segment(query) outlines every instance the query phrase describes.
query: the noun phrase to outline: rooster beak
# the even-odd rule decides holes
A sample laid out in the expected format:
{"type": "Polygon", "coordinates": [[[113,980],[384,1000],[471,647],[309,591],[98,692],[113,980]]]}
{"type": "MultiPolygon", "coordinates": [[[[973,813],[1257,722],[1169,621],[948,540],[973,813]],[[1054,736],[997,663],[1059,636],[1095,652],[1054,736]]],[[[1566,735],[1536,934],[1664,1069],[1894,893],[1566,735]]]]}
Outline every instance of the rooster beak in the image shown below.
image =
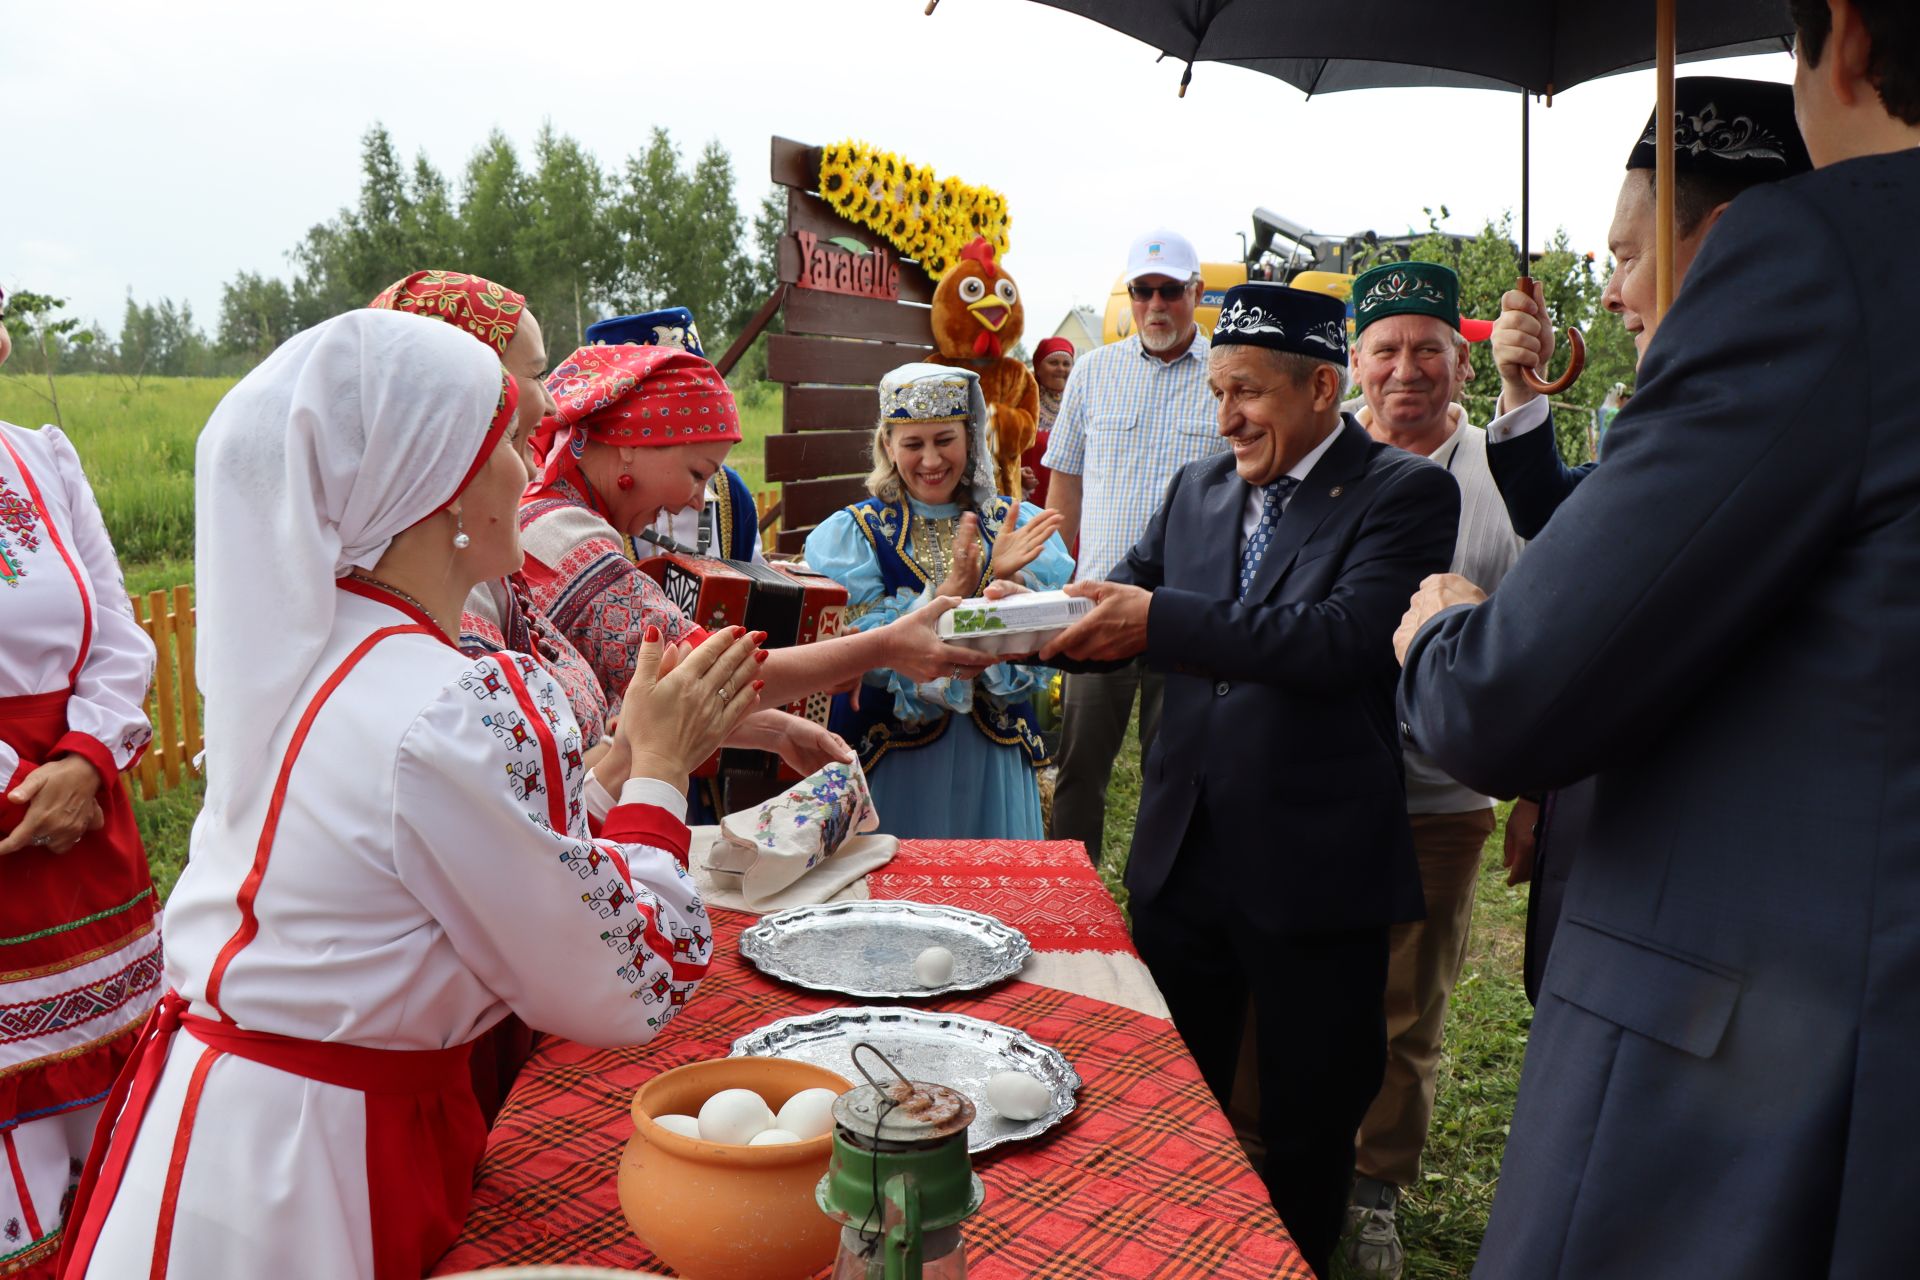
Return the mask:
{"type": "Polygon", "coordinates": [[[968,310],[979,323],[991,332],[999,332],[1011,314],[1011,308],[995,294],[990,294],[978,301],[969,305],[968,310]]]}

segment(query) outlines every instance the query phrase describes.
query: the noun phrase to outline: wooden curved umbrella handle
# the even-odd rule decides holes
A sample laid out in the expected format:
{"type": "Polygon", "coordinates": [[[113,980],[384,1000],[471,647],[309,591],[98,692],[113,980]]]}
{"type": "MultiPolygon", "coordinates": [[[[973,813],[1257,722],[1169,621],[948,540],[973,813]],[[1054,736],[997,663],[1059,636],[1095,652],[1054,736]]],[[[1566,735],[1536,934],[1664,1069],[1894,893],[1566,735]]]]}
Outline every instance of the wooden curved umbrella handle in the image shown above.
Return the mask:
{"type": "MultiPolygon", "coordinates": [[[[1570,355],[1568,365],[1560,376],[1550,381],[1542,378],[1532,369],[1522,370],[1522,381],[1537,394],[1549,396],[1561,394],[1573,385],[1583,372],[1586,352],[1583,335],[1575,328],[1570,327],[1566,330],[1570,355]]],[[[1538,280],[1527,277],[1520,277],[1516,282],[1516,288],[1530,294],[1538,304],[1543,300],[1538,280]]]]}

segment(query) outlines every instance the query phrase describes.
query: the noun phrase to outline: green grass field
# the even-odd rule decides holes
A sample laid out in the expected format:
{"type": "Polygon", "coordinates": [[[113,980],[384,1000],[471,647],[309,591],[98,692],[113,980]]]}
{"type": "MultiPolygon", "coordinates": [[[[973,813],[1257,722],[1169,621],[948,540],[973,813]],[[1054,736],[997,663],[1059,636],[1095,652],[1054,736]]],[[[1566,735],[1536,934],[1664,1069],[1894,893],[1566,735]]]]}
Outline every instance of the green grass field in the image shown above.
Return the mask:
{"type": "MultiPolygon", "coordinates": [[[[1497,828],[1483,863],[1468,959],[1454,996],[1421,1186],[1410,1189],[1401,1206],[1401,1232],[1408,1251],[1407,1280],[1468,1275],[1492,1199],[1531,1013],[1520,986],[1520,957],[1526,893],[1505,887],[1496,854],[1503,832],[1497,828]]],[[[193,580],[193,444],[203,423],[232,380],[149,378],[138,388],[110,376],[60,378],[58,383],[65,425],[87,470],[126,571],[129,590],[138,593],[193,580]]],[[[185,863],[190,827],[200,804],[201,786],[197,782],[135,805],[158,890],[169,893],[185,863]]],[[[1101,874],[1124,908],[1126,896],[1121,884],[1141,783],[1137,742],[1129,736],[1111,783],[1101,874]]],[[[777,392],[742,414],[744,440],[728,459],[754,489],[763,485],[763,440],[780,427],[781,403],[777,392]]],[[[0,376],[0,419],[33,426],[52,419],[42,382],[0,376]]]]}

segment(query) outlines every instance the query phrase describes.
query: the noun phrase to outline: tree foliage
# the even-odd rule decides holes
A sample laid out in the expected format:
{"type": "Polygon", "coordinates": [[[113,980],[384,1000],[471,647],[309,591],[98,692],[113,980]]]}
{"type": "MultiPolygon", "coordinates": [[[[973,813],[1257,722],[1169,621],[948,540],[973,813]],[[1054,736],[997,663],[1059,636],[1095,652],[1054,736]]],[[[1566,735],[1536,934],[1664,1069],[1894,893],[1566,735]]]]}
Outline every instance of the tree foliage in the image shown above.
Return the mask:
{"type": "Polygon", "coordinates": [[[775,242],[783,222],[765,207],[750,229],[735,200],[732,159],[718,143],[709,143],[689,164],[666,131],[657,129],[612,177],[580,142],[545,125],[525,159],[506,135],[496,129],[474,150],[456,182],[449,182],[422,153],[406,166],[387,131],[377,123],[363,136],[361,187],[356,201],[312,228],[289,255],[295,271],[285,283],[242,272],[224,290],[218,350],[257,358],[295,331],[367,302],[377,292],[414,270],[440,268],[472,272],[524,293],[556,360],[580,344],[585,328],[603,315],[679,304],[693,310],[713,355],[723,349],[773,285],[775,242]]]}

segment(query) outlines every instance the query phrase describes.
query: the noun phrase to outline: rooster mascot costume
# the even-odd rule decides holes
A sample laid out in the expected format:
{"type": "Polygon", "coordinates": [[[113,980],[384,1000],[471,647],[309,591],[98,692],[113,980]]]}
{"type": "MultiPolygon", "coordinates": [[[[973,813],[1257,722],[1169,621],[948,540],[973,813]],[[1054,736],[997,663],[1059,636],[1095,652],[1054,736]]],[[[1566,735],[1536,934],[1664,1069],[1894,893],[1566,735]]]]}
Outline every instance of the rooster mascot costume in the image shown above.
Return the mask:
{"type": "Polygon", "coordinates": [[[979,375],[987,405],[997,490],[1018,504],[1022,500],[1020,456],[1034,442],[1038,410],[1038,386],[1027,364],[1006,354],[1024,332],[1024,309],[1016,284],[996,262],[993,244],[979,237],[960,252],[959,259],[938,284],[931,305],[931,325],[938,352],[929,362],[973,370],[979,375]]]}

